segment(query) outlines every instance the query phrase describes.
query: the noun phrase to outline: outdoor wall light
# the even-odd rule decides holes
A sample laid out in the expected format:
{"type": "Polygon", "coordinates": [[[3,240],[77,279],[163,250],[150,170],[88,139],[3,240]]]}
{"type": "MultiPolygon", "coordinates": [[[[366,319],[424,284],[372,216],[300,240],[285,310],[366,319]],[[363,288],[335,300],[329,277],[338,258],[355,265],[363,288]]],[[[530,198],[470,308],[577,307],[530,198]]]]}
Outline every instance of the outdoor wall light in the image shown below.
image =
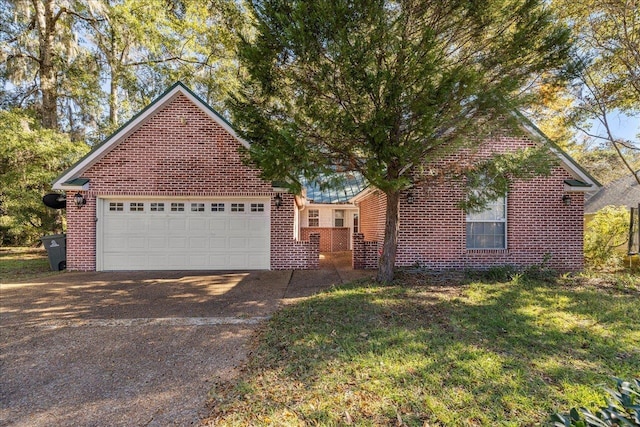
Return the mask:
{"type": "Polygon", "coordinates": [[[572,200],[570,195],[566,194],[562,196],[562,201],[565,206],[570,206],[572,200]]]}
{"type": "Polygon", "coordinates": [[[86,204],[86,198],[79,192],[75,194],[73,199],[77,207],[80,208],[86,204]]]}
{"type": "Polygon", "coordinates": [[[406,195],[406,200],[407,204],[413,204],[414,202],[414,195],[410,190],[406,195]]]}
{"type": "Polygon", "coordinates": [[[274,198],[274,203],[277,209],[279,209],[281,206],[283,201],[282,197],[280,193],[277,193],[275,197],[274,198]]]}

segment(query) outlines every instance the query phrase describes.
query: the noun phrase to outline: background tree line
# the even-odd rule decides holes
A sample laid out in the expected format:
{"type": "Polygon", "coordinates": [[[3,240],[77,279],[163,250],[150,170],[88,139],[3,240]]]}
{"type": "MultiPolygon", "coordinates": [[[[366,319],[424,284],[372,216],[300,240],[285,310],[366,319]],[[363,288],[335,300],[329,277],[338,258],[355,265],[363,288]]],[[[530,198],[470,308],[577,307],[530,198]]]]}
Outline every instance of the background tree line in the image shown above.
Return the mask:
{"type": "MultiPolygon", "coordinates": [[[[255,8],[234,0],[0,0],[0,223],[1,244],[32,244],[41,235],[54,231],[62,226],[59,218],[38,201],[48,191],[50,181],[96,143],[112,132],[177,80],[182,80],[218,111],[227,115],[228,99],[239,92],[241,78],[246,72],[238,58],[238,38],[251,39],[254,31],[250,24],[255,22],[255,8]]],[[[551,5],[559,22],[572,30],[574,73],[572,79],[552,83],[543,75],[528,80],[531,105],[525,112],[554,140],[566,149],[604,183],[639,168],[638,138],[625,140],[616,135],[611,122],[613,115],[622,113],[637,117],[640,107],[640,14],[636,0],[586,0],[582,2],[554,0],[551,5]],[[605,132],[595,132],[594,121],[601,124],[605,132]]]]}
{"type": "Polygon", "coordinates": [[[182,80],[212,106],[222,112],[228,95],[237,89],[238,66],[235,57],[235,32],[243,28],[246,13],[239,2],[224,0],[0,0],[0,7],[0,139],[0,239],[2,244],[32,244],[41,235],[61,229],[61,218],[39,202],[42,195],[50,190],[49,182],[94,145],[110,134],[177,80],[182,80]]]}

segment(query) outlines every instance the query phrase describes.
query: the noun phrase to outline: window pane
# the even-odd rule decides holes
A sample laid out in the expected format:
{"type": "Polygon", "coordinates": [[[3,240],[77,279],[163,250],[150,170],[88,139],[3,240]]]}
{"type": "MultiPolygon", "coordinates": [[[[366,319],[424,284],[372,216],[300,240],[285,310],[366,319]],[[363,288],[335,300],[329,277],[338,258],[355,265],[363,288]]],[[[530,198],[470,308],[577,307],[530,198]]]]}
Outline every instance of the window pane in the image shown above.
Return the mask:
{"type": "Polygon", "coordinates": [[[319,210],[315,209],[311,209],[309,210],[308,211],[308,223],[309,227],[319,227],[319,210]]]}
{"type": "Polygon", "coordinates": [[[466,227],[467,249],[502,249],[506,248],[505,236],[506,224],[503,222],[469,222],[466,227]]]}
{"type": "Polygon", "coordinates": [[[505,213],[505,198],[503,197],[495,201],[488,204],[485,210],[475,213],[467,213],[467,221],[493,221],[504,220],[506,216],[505,213]]]}

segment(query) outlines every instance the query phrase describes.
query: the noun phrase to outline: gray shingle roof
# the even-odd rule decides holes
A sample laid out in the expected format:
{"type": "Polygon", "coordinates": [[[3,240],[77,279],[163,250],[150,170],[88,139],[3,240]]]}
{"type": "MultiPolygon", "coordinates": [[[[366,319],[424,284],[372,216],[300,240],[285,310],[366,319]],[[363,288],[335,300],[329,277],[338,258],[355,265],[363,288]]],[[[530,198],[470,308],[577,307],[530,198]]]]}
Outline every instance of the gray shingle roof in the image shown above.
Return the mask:
{"type": "MultiPolygon", "coordinates": [[[[635,179],[632,175],[628,175],[606,185],[597,193],[585,202],[585,214],[595,213],[606,206],[610,205],[617,206],[637,207],[640,202],[640,187],[635,179]]],[[[635,172],[640,174],[640,171],[635,172]]]]}
{"type": "Polygon", "coordinates": [[[362,175],[356,172],[339,172],[333,176],[313,182],[303,181],[302,184],[306,191],[307,200],[313,203],[332,204],[348,203],[350,199],[365,189],[368,185],[366,181],[362,175]],[[336,182],[331,185],[332,180],[336,182]]]}

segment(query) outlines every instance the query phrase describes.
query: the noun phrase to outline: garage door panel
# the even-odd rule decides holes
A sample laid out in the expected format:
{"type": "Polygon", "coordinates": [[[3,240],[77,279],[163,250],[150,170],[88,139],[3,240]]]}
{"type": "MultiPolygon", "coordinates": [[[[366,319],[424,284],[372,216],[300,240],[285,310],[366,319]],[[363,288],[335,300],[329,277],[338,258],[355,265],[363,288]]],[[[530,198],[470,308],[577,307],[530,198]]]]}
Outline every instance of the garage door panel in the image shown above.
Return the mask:
{"type": "Polygon", "coordinates": [[[187,237],[169,236],[168,239],[168,248],[171,253],[171,251],[175,252],[179,252],[178,250],[187,248],[187,237]]]}
{"type": "Polygon", "coordinates": [[[228,238],[224,236],[213,236],[209,238],[209,249],[214,252],[220,251],[224,251],[228,246],[227,242],[228,238]]]}
{"type": "Polygon", "coordinates": [[[146,236],[129,236],[126,240],[126,247],[129,248],[136,250],[137,249],[146,249],[147,247],[147,240],[146,236]]]}
{"type": "Polygon", "coordinates": [[[148,240],[148,247],[149,251],[158,252],[165,252],[169,249],[168,240],[167,236],[161,236],[151,235],[147,238],[148,240]]]}
{"type": "Polygon", "coordinates": [[[249,221],[245,218],[233,218],[233,217],[229,219],[229,231],[234,234],[245,234],[249,226],[249,221]]]}
{"type": "Polygon", "coordinates": [[[150,253],[147,258],[150,269],[155,269],[159,270],[165,268],[167,264],[170,260],[169,256],[165,254],[154,254],[150,253]]]}
{"type": "Polygon", "coordinates": [[[208,238],[206,237],[190,237],[189,240],[189,249],[193,249],[197,250],[208,249],[208,238]]]}
{"type": "Polygon", "coordinates": [[[125,235],[110,235],[104,237],[105,246],[110,248],[113,250],[117,250],[120,248],[126,248],[126,239],[125,235]]]}
{"type": "Polygon", "coordinates": [[[231,253],[230,255],[229,253],[229,267],[233,269],[234,268],[248,268],[245,266],[249,265],[249,259],[247,255],[242,253],[240,254],[231,253]]]}
{"type": "Polygon", "coordinates": [[[126,231],[127,223],[121,218],[116,217],[114,218],[108,218],[110,217],[103,219],[104,223],[104,227],[112,232],[122,232],[126,231]]]}
{"type": "Polygon", "coordinates": [[[268,223],[266,223],[263,219],[262,221],[256,220],[252,220],[250,221],[249,221],[247,229],[251,232],[253,232],[260,233],[265,231],[268,227],[268,223]]]}
{"type": "Polygon", "coordinates": [[[195,253],[197,254],[191,254],[189,258],[189,267],[197,269],[207,268],[208,262],[208,254],[204,253],[199,253],[201,254],[195,253]]]}
{"type": "Polygon", "coordinates": [[[228,218],[212,218],[214,219],[209,219],[209,231],[217,234],[228,230],[228,218]]]}
{"type": "Polygon", "coordinates": [[[138,217],[134,217],[132,218],[128,218],[127,221],[127,227],[126,227],[128,232],[146,232],[147,230],[147,218],[145,217],[142,218],[138,217]]]}
{"type": "Polygon", "coordinates": [[[229,258],[227,253],[221,253],[215,254],[209,254],[208,261],[209,259],[209,264],[207,265],[228,265],[228,258],[229,258]]]}
{"type": "Polygon", "coordinates": [[[185,218],[169,218],[168,221],[168,231],[171,233],[184,233],[187,229],[187,222],[185,218]]]}
{"type": "Polygon", "coordinates": [[[230,237],[229,239],[228,248],[231,250],[241,249],[242,250],[248,250],[249,248],[247,244],[247,239],[244,237],[230,237]]]}
{"type": "Polygon", "coordinates": [[[264,247],[268,245],[268,241],[269,239],[262,237],[248,237],[247,240],[248,244],[248,248],[260,248],[264,247]]]}
{"type": "Polygon", "coordinates": [[[150,217],[148,221],[148,225],[147,230],[149,234],[161,234],[165,233],[169,226],[167,218],[160,218],[150,217]]]}
{"type": "Polygon", "coordinates": [[[187,222],[187,226],[190,233],[197,233],[199,232],[203,233],[207,233],[209,230],[208,224],[208,220],[204,218],[190,218],[187,222]]]}

